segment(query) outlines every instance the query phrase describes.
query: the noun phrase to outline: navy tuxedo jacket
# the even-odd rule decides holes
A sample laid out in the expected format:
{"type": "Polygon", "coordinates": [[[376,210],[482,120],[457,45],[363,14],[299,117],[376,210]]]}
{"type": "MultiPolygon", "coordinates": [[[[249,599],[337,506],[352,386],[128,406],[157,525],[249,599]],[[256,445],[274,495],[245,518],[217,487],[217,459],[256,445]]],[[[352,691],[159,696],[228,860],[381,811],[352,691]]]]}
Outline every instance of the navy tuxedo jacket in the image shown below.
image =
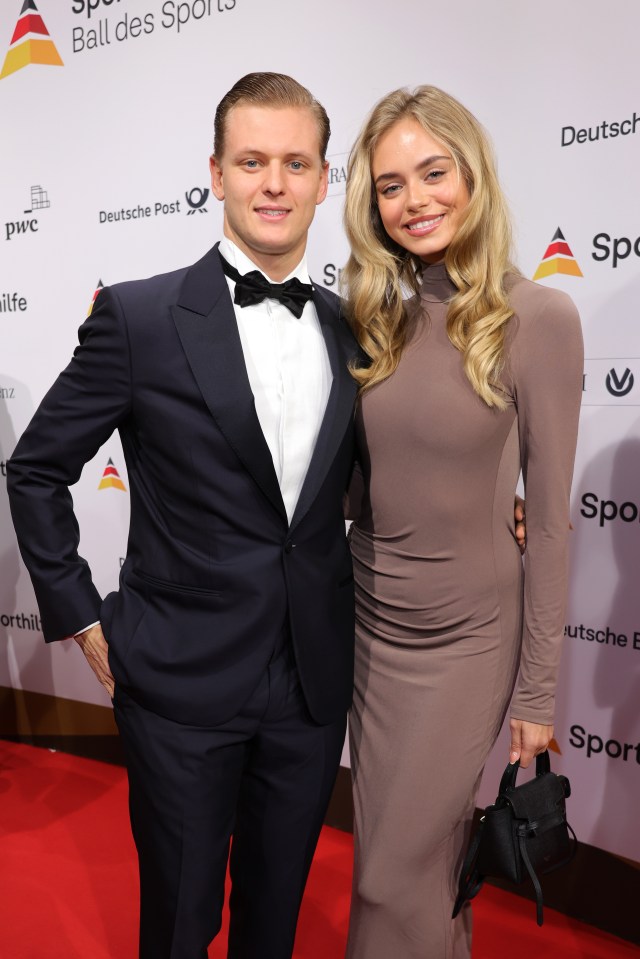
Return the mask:
{"type": "Polygon", "coordinates": [[[319,437],[291,524],[287,518],[271,456],[257,417],[228,286],[215,247],[192,267],[145,280],[119,284],[102,291],[79,333],[80,346],[45,398],[16,449],[7,469],[11,507],[23,558],[32,577],[47,642],[64,638],[99,618],[108,643],[113,676],[143,707],[186,724],[214,725],[232,718],[255,687],[284,629],[289,628],[303,692],[312,718],[323,724],[341,716],[351,701],[354,617],[353,577],[341,503],[352,467],[355,385],[346,367],[358,350],[333,293],[315,288],[314,299],[334,378],[319,437]],[[78,554],[78,528],[68,488],[115,429],[119,430],[127,465],[131,499],[131,520],[126,560],[121,571],[119,590],[100,599],[87,564],[78,554]]]}

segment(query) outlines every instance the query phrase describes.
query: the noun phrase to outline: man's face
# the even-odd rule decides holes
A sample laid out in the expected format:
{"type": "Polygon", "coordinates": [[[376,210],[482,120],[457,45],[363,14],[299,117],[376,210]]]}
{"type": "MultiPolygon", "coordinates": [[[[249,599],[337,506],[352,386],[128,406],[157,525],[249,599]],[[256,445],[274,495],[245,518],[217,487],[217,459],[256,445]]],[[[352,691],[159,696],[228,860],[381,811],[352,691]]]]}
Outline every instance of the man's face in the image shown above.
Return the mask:
{"type": "Polygon", "coordinates": [[[224,233],[230,239],[274,280],[279,281],[293,269],[304,254],[308,230],[318,204],[324,200],[327,190],[328,164],[320,158],[318,125],[310,109],[294,107],[274,108],[239,104],[230,110],[226,120],[224,154],[220,157],[211,157],[212,192],[220,200],[224,200],[224,233]]]}

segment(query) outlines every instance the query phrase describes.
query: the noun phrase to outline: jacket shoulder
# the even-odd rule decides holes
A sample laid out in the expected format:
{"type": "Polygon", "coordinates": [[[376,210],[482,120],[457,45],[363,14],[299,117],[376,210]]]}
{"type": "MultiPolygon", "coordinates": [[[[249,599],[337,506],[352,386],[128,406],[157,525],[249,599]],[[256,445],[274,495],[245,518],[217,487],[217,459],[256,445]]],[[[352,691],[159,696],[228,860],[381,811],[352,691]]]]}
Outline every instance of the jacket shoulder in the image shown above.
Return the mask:
{"type": "Polygon", "coordinates": [[[185,267],[168,272],[141,279],[119,282],[111,285],[107,288],[118,300],[127,314],[132,310],[136,311],[141,307],[147,307],[160,301],[165,302],[176,302],[179,293],[190,267],[185,267]]]}
{"type": "Polygon", "coordinates": [[[169,272],[157,274],[147,278],[117,283],[107,287],[99,296],[98,303],[104,292],[113,300],[128,322],[138,322],[151,317],[157,318],[164,311],[177,304],[186,297],[186,305],[190,306],[190,301],[212,303],[216,296],[216,289],[224,278],[217,254],[217,244],[195,263],[169,272]]]}
{"type": "Polygon", "coordinates": [[[337,316],[341,315],[341,302],[339,296],[335,293],[325,288],[314,282],[314,287],[317,292],[329,307],[337,316]]]}

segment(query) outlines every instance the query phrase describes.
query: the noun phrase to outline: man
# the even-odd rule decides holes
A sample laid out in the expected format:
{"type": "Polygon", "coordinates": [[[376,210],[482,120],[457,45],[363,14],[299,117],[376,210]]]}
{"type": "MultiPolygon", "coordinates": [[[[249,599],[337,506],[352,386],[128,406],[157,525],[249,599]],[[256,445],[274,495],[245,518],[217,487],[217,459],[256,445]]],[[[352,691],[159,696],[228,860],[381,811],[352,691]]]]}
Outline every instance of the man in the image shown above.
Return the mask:
{"type": "Polygon", "coordinates": [[[278,74],[251,74],[239,81],[217,106],[211,190],[224,204],[224,239],[191,268],[103,290],[82,329],[74,357],[44,399],[9,463],[8,478],[13,516],[24,560],[32,576],[47,642],[75,636],[98,678],[112,696],[127,759],[132,827],[139,855],[141,886],[140,959],[206,959],[207,946],[220,928],[225,875],[231,835],[230,959],[286,959],[292,955],[296,921],[306,877],[338,766],[352,686],[353,579],[341,508],[353,454],[352,419],[356,388],[347,368],[358,352],[333,295],[310,284],[304,259],[308,228],[327,191],[329,121],[323,108],[295,80],[278,74]],[[68,488],[115,429],[120,432],[131,488],[130,536],[118,592],[101,599],[78,549],[78,531],[68,488]]]}

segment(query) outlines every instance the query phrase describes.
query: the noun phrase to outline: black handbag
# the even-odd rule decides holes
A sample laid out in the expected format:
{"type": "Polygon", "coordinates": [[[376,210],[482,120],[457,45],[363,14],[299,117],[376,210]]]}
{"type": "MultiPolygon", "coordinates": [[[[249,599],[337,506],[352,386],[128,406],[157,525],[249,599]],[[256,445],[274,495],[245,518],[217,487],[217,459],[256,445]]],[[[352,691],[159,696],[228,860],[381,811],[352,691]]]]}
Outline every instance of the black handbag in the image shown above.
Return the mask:
{"type": "Polygon", "coordinates": [[[478,828],[472,839],[461,870],[458,893],[453,912],[455,918],[465,902],[475,897],[486,878],[493,877],[519,884],[529,877],[532,881],[536,896],[538,926],[543,925],[543,905],[542,892],[538,876],[568,863],[575,855],[576,837],[566,819],[565,799],[570,796],[570,785],[567,777],[551,772],[549,755],[547,750],[536,757],[536,777],[516,787],[516,777],[520,762],[508,765],[502,777],[496,802],[485,809],[478,828]]]}

